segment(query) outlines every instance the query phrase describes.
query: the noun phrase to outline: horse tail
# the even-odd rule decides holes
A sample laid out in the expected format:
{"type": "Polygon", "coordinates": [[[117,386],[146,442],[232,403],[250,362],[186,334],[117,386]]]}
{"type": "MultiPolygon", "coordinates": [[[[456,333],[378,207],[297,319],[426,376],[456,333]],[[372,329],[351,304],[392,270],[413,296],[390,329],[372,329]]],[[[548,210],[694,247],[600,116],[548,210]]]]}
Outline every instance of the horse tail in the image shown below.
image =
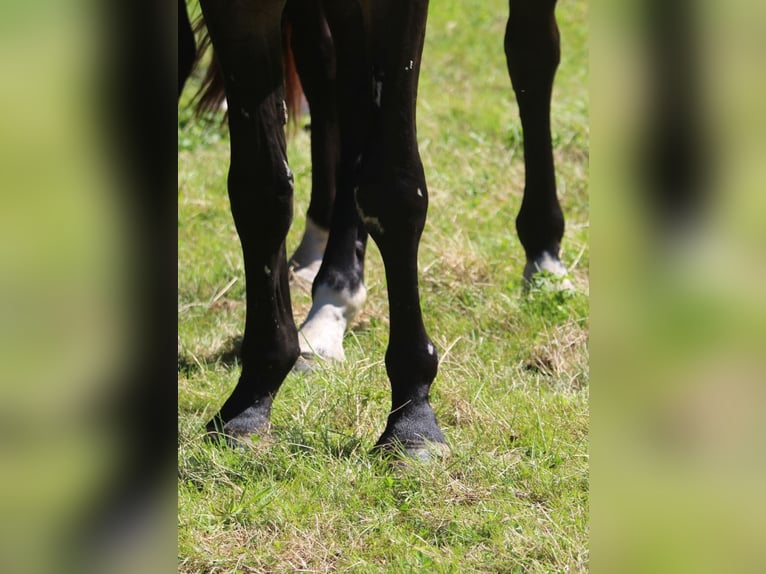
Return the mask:
{"type": "Polygon", "coordinates": [[[194,33],[189,19],[188,12],[185,0],[179,0],[178,15],[178,96],[179,100],[184,87],[190,75],[195,64],[196,56],[196,47],[194,33]]]}
{"type": "MultiPolygon", "coordinates": [[[[216,113],[221,107],[225,100],[224,80],[222,71],[203,18],[200,14],[194,25],[194,31],[199,40],[195,60],[195,65],[199,63],[207,50],[211,49],[211,59],[200,87],[193,99],[193,104],[196,116],[200,116],[210,113],[216,113]]],[[[288,18],[284,18],[282,26],[282,44],[284,75],[285,103],[289,125],[295,127],[301,114],[303,92],[296,66],[292,48],[292,25],[288,18]]]]}
{"type": "Polygon", "coordinates": [[[220,109],[225,100],[224,80],[222,71],[220,66],[202,15],[200,14],[194,24],[195,35],[199,38],[195,61],[195,66],[199,64],[207,50],[211,50],[211,59],[199,88],[192,101],[196,116],[200,116],[210,113],[217,113],[220,109]]]}
{"type": "Polygon", "coordinates": [[[303,98],[304,94],[298,73],[292,48],[292,41],[293,27],[287,12],[285,12],[282,27],[282,45],[285,89],[285,101],[288,121],[288,125],[293,129],[297,126],[297,122],[301,115],[303,98]]]}

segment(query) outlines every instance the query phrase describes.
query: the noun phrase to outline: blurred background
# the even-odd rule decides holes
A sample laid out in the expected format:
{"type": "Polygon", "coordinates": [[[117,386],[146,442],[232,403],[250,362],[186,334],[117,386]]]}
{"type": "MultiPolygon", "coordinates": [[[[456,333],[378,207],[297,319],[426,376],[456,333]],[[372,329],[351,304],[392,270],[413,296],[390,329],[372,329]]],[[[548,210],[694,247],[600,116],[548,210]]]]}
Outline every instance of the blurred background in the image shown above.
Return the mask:
{"type": "Polygon", "coordinates": [[[766,556],[760,533],[766,531],[764,504],[766,420],[764,416],[766,317],[766,199],[764,195],[766,144],[766,77],[764,73],[766,6],[754,1],[634,0],[618,3],[594,0],[591,12],[591,199],[592,203],[591,494],[592,569],[596,572],[763,572],[766,556]]]}
{"type": "MultiPolygon", "coordinates": [[[[0,464],[0,563],[4,572],[152,572],[173,569],[175,541],[175,395],[172,371],[175,345],[175,3],[8,0],[0,4],[0,464]]],[[[591,7],[592,348],[591,353],[592,569],[596,572],[761,572],[766,564],[764,494],[765,463],[766,233],[766,161],[766,4],[752,0],[593,0],[591,7]]]]}
{"type": "Polygon", "coordinates": [[[83,0],[11,0],[0,3],[0,329],[0,569],[5,572],[130,572],[173,571],[175,539],[175,392],[174,388],[176,247],[175,242],[175,3],[152,3],[100,3],[83,0]]]}

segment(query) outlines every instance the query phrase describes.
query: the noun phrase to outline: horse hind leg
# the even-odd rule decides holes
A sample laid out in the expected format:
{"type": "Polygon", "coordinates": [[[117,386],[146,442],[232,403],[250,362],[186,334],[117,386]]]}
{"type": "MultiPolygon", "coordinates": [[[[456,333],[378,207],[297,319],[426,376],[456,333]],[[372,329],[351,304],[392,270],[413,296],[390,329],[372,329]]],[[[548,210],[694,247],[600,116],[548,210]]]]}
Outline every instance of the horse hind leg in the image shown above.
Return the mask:
{"type": "Polygon", "coordinates": [[[241,352],[242,372],[236,387],[207,428],[237,437],[264,432],[268,427],[272,401],[283,380],[294,364],[299,352],[297,332],[292,316],[288,280],[285,239],[292,217],[292,175],[287,164],[285,150],[280,25],[283,2],[220,3],[213,0],[203,0],[202,6],[207,25],[222,68],[229,107],[229,125],[231,140],[231,160],[228,178],[229,195],[234,222],[242,245],[245,267],[247,304],[245,329],[241,352]]]}
{"type": "MultiPolygon", "coordinates": [[[[330,91],[333,95],[332,101],[322,102],[327,92],[319,92],[308,97],[319,103],[327,114],[319,117],[324,122],[333,142],[338,142],[337,155],[334,150],[330,159],[336,163],[335,178],[335,191],[328,241],[321,265],[312,287],[312,307],[299,332],[302,359],[297,364],[304,369],[310,369],[320,360],[326,359],[338,361],[344,360],[343,338],[345,331],[366,300],[366,290],[363,279],[367,234],[356,210],[354,192],[358,179],[359,161],[366,132],[367,116],[366,97],[369,90],[368,65],[365,51],[359,6],[355,3],[339,2],[325,2],[323,6],[332,35],[334,52],[324,55],[325,73],[334,67],[337,79],[330,91]],[[331,135],[336,129],[338,136],[331,135]]],[[[312,107],[312,132],[314,129],[314,111],[312,107]]],[[[322,31],[326,40],[327,28],[322,31]]]]}
{"type": "Polygon", "coordinates": [[[550,107],[553,82],[560,57],[559,34],[555,19],[555,0],[510,0],[510,11],[505,37],[505,51],[509,74],[518,104],[524,139],[525,185],[522,205],[516,220],[516,230],[527,255],[523,276],[526,285],[536,273],[543,271],[562,278],[561,286],[565,288],[571,286],[565,277],[568,271],[559,259],[560,245],[564,230],[564,219],[557,195],[550,123],[550,107]]]}
{"type": "Polygon", "coordinates": [[[340,152],[336,98],[335,52],[331,35],[319,0],[304,2],[288,0],[285,10],[285,18],[290,28],[289,41],[296,68],[311,115],[311,147],[312,177],[311,198],[306,217],[306,226],[299,245],[290,258],[291,278],[300,285],[310,288],[320,268],[328,240],[336,189],[336,175],[340,152]]]}

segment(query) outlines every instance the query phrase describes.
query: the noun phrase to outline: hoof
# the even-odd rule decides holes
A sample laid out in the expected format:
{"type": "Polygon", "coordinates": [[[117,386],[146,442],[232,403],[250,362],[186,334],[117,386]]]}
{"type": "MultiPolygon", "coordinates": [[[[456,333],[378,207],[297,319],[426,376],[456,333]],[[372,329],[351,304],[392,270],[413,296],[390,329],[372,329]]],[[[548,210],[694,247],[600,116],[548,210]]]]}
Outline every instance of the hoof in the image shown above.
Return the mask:
{"type": "Polygon", "coordinates": [[[250,407],[235,417],[225,422],[217,414],[206,426],[206,439],[213,442],[225,441],[230,446],[240,446],[245,445],[252,446],[270,434],[270,401],[268,406],[263,404],[250,407]]]}
{"type": "Polygon", "coordinates": [[[407,467],[413,463],[418,464],[426,464],[439,463],[447,459],[451,453],[450,447],[444,442],[422,441],[415,443],[404,443],[395,441],[381,444],[381,443],[376,444],[372,452],[383,457],[390,463],[398,467],[407,467]]]}
{"type": "Polygon", "coordinates": [[[574,288],[569,277],[569,272],[557,256],[553,256],[547,252],[543,252],[540,256],[533,260],[527,260],[523,273],[523,283],[526,290],[535,285],[538,279],[542,278],[543,286],[549,287],[555,290],[562,291],[573,290],[574,288]]]}
{"type": "Polygon", "coordinates": [[[226,447],[243,452],[247,450],[251,450],[263,447],[272,444],[272,437],[270,432],[266,431],[254,434],[240,435],[230,435],[225,432],[215,431],[208,431],[204,436],[204,440],[214,445],[226,447]]]}
{"type": "Polygon", "coordinates": [[[263,430],[257,433],[247,434],[230,434],[225,431],[209,430],[204,434],[204,440],[209,443],[219,447],[225,447],[240,451],[251,450],[272,444],[272,436],[269,430],[263,430]]]}
{"type": "Polygon", "coordinates": [[[418,403],[410,402],[391,413],[385,431],[376,444],[373,450],[383,453],[386,457],[407,461],[431,462],[445,458],[450,450],[439,426],[432,408],[426,400],[418,403]]]}
{"type": "Polygon", "coordinates": [[[340,326],[336,324],[329,326],[324,333],[314,325],[309,329],[305,324],[299,332],[300,357],[296,363],[301,361],[313,363],[315,368],[317,363],[327,361],[334,361],[341,362],[345,361],[345,353],[342,344],[346,325],[340,326]]]}

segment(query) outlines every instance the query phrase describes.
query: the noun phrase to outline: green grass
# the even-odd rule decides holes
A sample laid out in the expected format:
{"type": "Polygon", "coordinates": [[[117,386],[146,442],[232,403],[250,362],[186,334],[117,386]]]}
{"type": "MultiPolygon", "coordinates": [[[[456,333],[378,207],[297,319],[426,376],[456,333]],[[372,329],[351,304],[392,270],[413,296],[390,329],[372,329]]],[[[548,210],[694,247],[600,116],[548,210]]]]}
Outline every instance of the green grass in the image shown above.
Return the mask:
{"type": "MultiPolygon", "coordinates": [[[[544,572],[585,571],[588,567],[588,183],[587,2],[576,0],[558,7],[563,52],[554,92],[553,125],[560,195],[568,222],[561,256],[572,272],[575,293],[552,292],[540,287],[525,295],[520,288],[524,257],[513,226],[524,186],[520,126],[501,47],[508,4],[500,0],[443,0],[431,4],[419,98],[418,133],[430,192],[430,211],[420,250],[421,290],[426,326],[442,357],[431,400],[453,453],[442,464],[396,469],[368,454],[384,426],[391,398],[383,360],[388,337],[387,301],[381,259],[372,241],[368,250],[366,307],[345,338],[347,361],[308,375],[289,374],[273,407],[273,437],[242,451],[204,444],[201,429],[236,383],[239,369],[230,352],[243,328],[245,303],[242,255],[229,211],[226,190],[228,135],[214,121],[194,121],[186,108],[179,112],[178,396],[179,400],[179,572],[544,572]]],[[[309,137],[300,129],[287,146],[296,181],[296,221],[287,240],[291,251],[299,240],[310,189],[309,137]]],[[[305,317],[311,298],[302,291],[292,295],[298,323],[305,317]]]]}

